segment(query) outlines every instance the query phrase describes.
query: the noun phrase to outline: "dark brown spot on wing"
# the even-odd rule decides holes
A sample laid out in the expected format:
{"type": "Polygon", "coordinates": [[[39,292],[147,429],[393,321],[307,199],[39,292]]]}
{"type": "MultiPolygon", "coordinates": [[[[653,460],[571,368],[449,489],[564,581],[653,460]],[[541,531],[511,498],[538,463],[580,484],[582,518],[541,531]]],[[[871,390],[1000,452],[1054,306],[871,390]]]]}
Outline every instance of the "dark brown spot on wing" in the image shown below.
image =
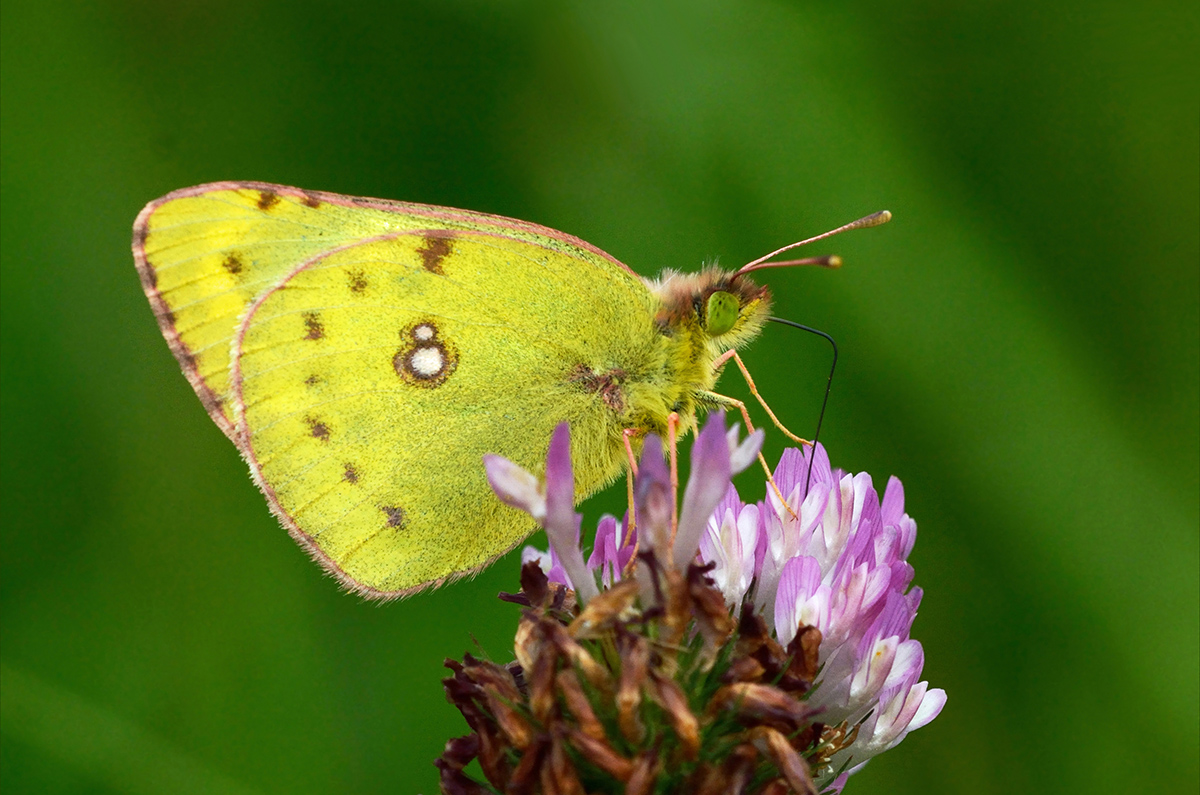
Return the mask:
{"type": "Polygon", "coordinates": [[[157,274],[154,265],[150,263],[146,255],[145,246],[148,233],[148,224],[144,222],[133,227],[133,249],[136,254],[141,251],[141,259],[136,258],[140,279],[147,290],[157,290],[157,274]]]}
{"type": "Polygon", "coordinates": [[[222,263],[223,268],[232,275],[240,274],[244,268],[244,264],[236,254],[229,254],[222,263]]]}
{"type": "Polygon", "coordinates": [[[215,417],[224,413],[224,401],[218,396],[206,387],[197,391],[201,402],[206,411],[215,417]]]}
{"type": "Polygon", "coordinates": [[[185,371],[198,371],[196,358],[188,348],[181,344],[175,351],[178,359],[182,367],[185,371]]]}
{"type": "Polygon", "coordinates": [[[325,423],[316,418],[311,417],[307,417],[305,421],[309,426],[311,436],[323,442],[328,442],[330,438],[330,429],[325,423]]]}
{"type": "Polygon", "coordinates": [[[621,383],[626,377],[626,372],[619,368],[614,368],[603,374],[598,374],[585,364],[579,363],[568,375],[568,381],[582,386],[585,391],[597,393],[605,405],[617,413],[623,412],[625,405],[625,398],[621,383]]]}
{"type": "Polygon", "coordinates": [[[344,463],[344,469],[343,480],[352,484],[356,484],[360,478],[355,467],[350,463],[344,463]]]}
{"type": "Polygon", "coordinates": [[[365,290],[369,286],[364,271],[348,271],[347,276],[350,290],[357,293],[365,290]]]}
{"type": "Polygon", "coordinates": [[[452,252],[452,238],[441,236],[428,236],[418,251],[422,259],[423,267],[430,272],[441,275],[444,273],[441,263],[444,258],[452,252]]]}
{"type": "Polygon", "coordinates": [[[319,317],[319,313],[311,312],[303,315],[306,330],[305,339],[314,340],[318,340],[324,338],[324,329],[319,317]]]}
{"type": "Polygon", "coordinates": [[[306,378],[304,382],[308,387],[314,387],[321,382],[321,378],[318,375],[314,374],[306,378]]]}
{"type": "Polygon", "coordinates": [[[260,192],[257,204],[258,208],[263,211],[268,211],[280,202],[280,197],[275,192],[265,190],[260,192]]]}
{"type": "Polygon", "coordinates": [[[406,513],[402,507],[398,506],[381,506],[381,509],[387,517],[386,526],[393,528],[403,528],[407,521],[406,513]]]}
{"type": "Polygon", "coordinates": [[[313,194],[309,192],[305,192],[302,201],[302,203],[306,206],[314,209],[320,207],[321,201],[313,194]]]}

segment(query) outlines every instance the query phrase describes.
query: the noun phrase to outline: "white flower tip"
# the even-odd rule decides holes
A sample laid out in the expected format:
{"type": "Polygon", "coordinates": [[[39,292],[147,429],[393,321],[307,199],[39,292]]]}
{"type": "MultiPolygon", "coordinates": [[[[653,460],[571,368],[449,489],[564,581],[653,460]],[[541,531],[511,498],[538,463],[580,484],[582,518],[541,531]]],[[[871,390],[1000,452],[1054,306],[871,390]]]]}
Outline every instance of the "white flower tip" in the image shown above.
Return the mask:
{"type": "Polygon", "coordinates": [[[553,564],[549,552],[540,550],[531,545],[527,545],[522,549],[521,559],[522,565],[532,562],[536,562],[543,572],[549,572],[553,564]]]}
{"type": "Polygon", "coordinates": [[[765,437],[764,429],[757,429],[738,445],[736,434],[739,428],[736,424],[727,436],[730,452],[730,466],[732,474],[740,473],[750,466],[756,459],[762,447],[765,437]]]}
{"type": "Polygon", "coordinates": [[[495,454],[485,454],[483,460],[489,483],[499,499],[506,504],[530,514],[539,524],[543,524],[546,514],[546,503],[545,496],[540,489],[538,480],[533,474],[506,458],[495,454]]]}
{"type": "Polygon", "coordinates": [[[740,423],[734,422],[726,432],[726,437],[729,448],[731,452],[738,446],[738,440],[740,433],[740,423]]]}
{"type": "Polygon", "coordinates": [[[940,688],[935,688],[926,691],[919,707],[908,726],[909,731],[920,728],[926,725],[939,715],[945,705],[947,698],[945,690],[940,688]]]}

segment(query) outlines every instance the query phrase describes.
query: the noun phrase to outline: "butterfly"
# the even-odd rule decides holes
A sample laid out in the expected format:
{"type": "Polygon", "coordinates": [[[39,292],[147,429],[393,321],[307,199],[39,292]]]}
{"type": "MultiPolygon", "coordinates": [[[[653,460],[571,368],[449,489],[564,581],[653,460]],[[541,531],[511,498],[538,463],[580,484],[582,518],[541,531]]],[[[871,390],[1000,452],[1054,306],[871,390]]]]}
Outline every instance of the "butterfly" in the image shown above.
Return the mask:
{"type": "Polygon", "coordinates": [[[648,280],[593,245],[537,224],[472,211],[327,193],[257,182],[219,182],[178,190],[146,205],[134,224],[133,252],[140,279],[166,341],[210,416],[241,453],[271,509],[295,540],[347,588],[373,599],[404,596],[478,570],[517,544],[535,528],[527,516],[492,499],[481,458],[494,452],[537,472],[555,425],[569,420],[578,500],[614,480],[626,466],[628,440],[665,432],[672,412],[686,429],[695,426],[697,412],[737,404],[712,391],[724,358],[757,336],[769,314],[770,293],[741,272],[709,268],[689,274],[668,270],[648,280]]]}

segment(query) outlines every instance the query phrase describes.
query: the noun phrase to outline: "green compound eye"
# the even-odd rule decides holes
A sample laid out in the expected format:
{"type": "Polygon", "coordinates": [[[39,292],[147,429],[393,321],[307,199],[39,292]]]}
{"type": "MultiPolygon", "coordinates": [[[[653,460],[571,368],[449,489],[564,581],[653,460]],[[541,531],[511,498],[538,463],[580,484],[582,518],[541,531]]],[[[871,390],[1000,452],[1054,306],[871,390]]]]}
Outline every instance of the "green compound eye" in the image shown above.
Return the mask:
{"type": "Polygon", "coordinates": [[[739,307],[737,298],[728,292],[718,291],[711,294],[707,302],[706,329],[710,336],[718,336],[727,332],[733,328],[738,317],[739,307]]]}

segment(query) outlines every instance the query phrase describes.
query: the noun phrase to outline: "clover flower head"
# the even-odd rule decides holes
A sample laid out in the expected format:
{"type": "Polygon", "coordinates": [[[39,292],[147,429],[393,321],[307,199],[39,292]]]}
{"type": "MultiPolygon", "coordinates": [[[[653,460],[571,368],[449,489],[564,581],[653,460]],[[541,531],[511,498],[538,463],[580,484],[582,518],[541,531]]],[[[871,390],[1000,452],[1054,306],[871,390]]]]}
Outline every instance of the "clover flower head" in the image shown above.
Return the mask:
{"type": "Polygon", "coordinates": [[[736,426],[727,433],[721,413],[711,416],[692,445],[691,472],[678,512],[660,440],[646,437],[636,478],[632,517],[602,517],[587,561],[580,548],[581,516],[574,511],[568,428],[559,426],[551,441],[543,481],[497,455],[484,458],[489,480],[501,501],[528,513],[547,530],[549,550],[524,549],[521,594],[501,596],[527,607],[517,633],[516,662],[503,666],[469,657],[447,664],[455,674],[446,681],[447,695],[467,719],[473,734],[450,741],[441,760],[443,791],[741,792],[752,783],[762,792],[838,793],[866,762],[938,716],[946,694],[921,680],[924,650],[909,634],[922,596],[907,558],[916,540],[916,523],[905,513],[903,487],[892,477],[881,501],[869,476],[833,470],[823,447],[785,451],[759,503],[744,503],[729,479],[753,462],[762,444],[761,431],[740,442],[736,426]],[[462,771],[469,760],[478,759],[493,790],[462,771]]]}

